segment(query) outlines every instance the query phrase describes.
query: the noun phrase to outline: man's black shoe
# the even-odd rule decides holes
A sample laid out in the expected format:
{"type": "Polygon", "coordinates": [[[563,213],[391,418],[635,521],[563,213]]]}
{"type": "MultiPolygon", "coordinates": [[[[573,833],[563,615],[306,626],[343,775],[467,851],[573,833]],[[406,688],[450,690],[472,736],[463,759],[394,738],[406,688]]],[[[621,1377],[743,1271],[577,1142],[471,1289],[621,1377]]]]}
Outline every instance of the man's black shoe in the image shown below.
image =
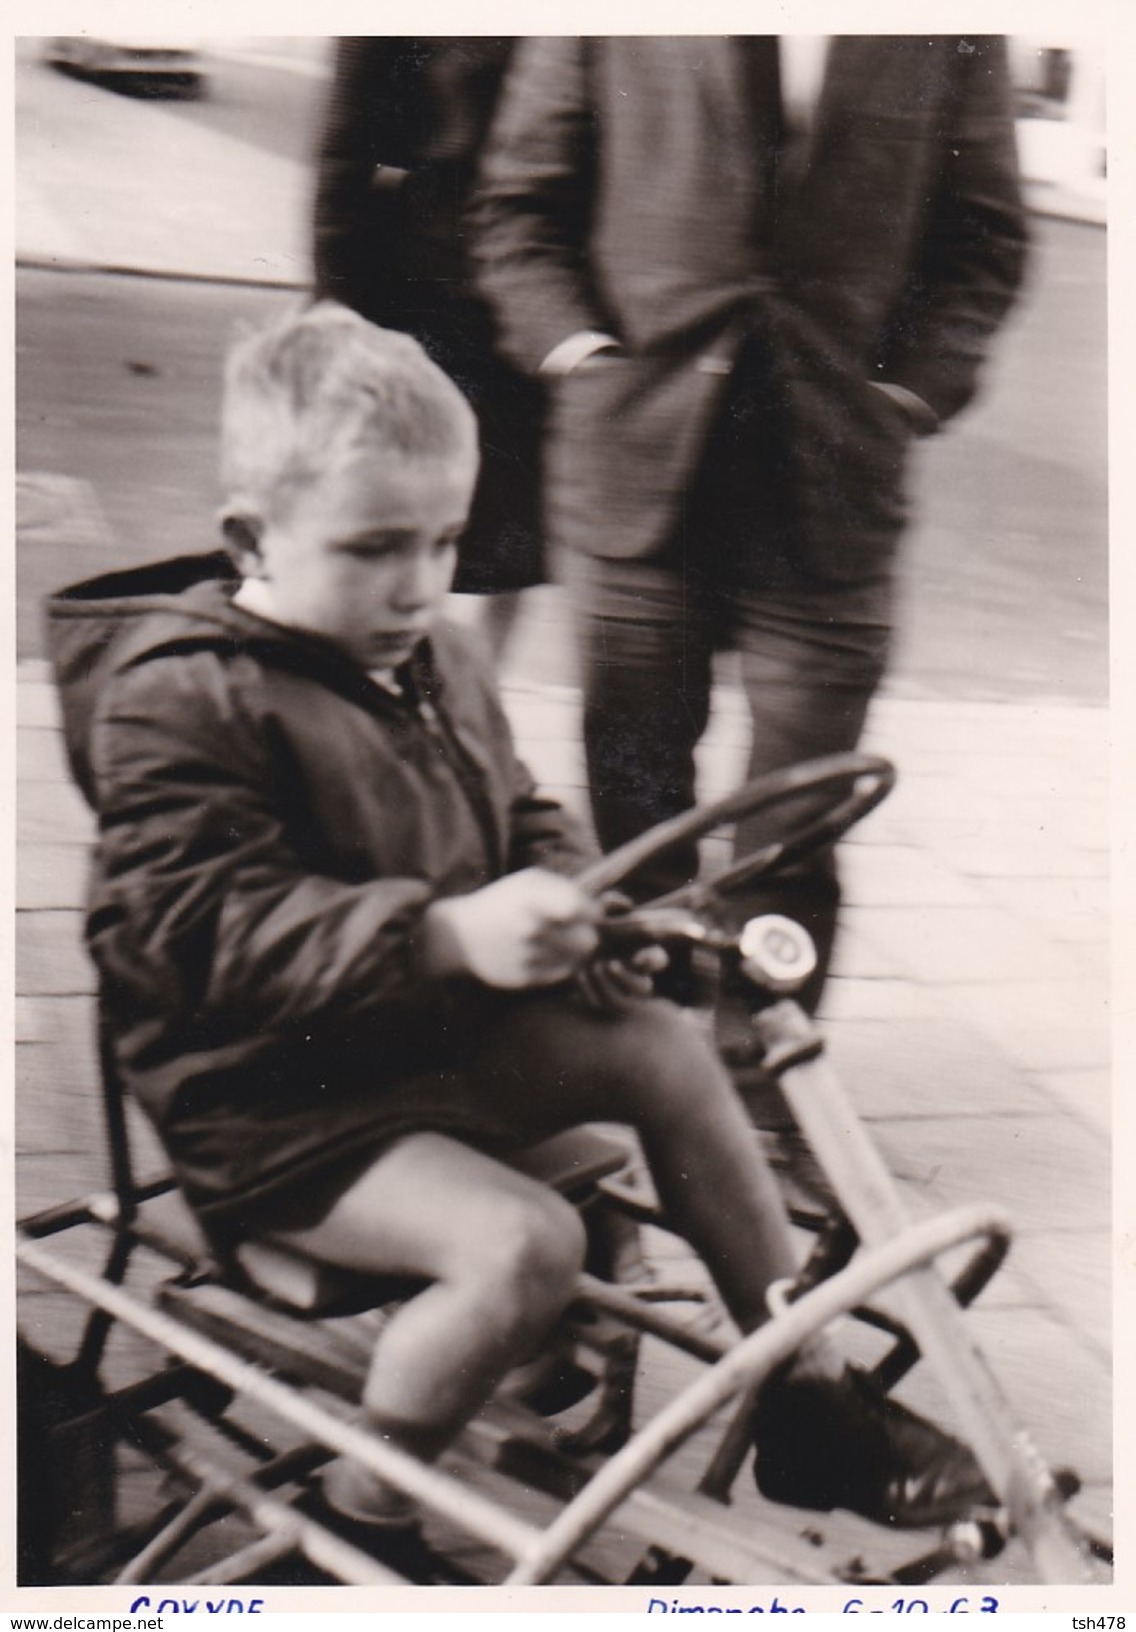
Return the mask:
{"type": "Polygon", "coordinates": [[[850,1365],[841,1379],[794,1375],[783,1368],[773,1374],[760,1392],[754,1415],[755,1477],[759,1492],[769,1500],[812,1510],[847,1509],[882,1525],[908,1529],[941,1525],[960,1519],[976,1507],[997,1503],[974,1457],[964,1445],[883,1393],[866,1373],[850,1365]]]}

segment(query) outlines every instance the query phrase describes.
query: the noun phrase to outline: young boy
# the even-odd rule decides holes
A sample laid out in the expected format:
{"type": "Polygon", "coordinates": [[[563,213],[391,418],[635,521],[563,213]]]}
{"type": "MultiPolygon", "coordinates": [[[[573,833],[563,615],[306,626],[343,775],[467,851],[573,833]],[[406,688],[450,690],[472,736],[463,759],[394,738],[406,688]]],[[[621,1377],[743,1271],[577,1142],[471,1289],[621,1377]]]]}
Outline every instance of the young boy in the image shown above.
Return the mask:
{"type": "MultiPolygon", "coordinates": [[[[118,1071],[158,1127],[187,1196],[218,1239],[265,1235],[335,1266],[426,1281],[384,1327],[364,1390],[363,1411],[376,1431],[420,1458],[436,1458],[511,1367],[540,1348],[569,1299],[584,1252],[580,1221],[569,1204],[498,1158],[587,1119],[623,1120],[637,1128],[662,1202],[706,1263],[743,1331],[764,1321],[769,1282],[793,1273],[794,1257],[780,1198],[727,1076],[690,1018],[649,994],[652,957],[627,966],[597,960],[599,908],[570,879],[588,853],[577,827],[516,762],[499,700],[462,636],[439,620],[477,470],[477,430],[464,398],[413,342],[324,303],[238,344],[229,361],[223,423],[226,554],[189,558],[93,581],[54,598],[49,616],[72,765],[101,822],[87,928],[118,1071]]],[[[885,1523],[923,1524],[951,1516],[986,1488],[965,1448],[877,1393],[820,1338],[764,1387],[755,1416],[758,1485],[768,1497],[821,1509],[844,1505],[885,1523]]],[[[402,1515],[396,1495],[350,1464],[334,1464],[324,1489],[332,1506],[379,1523],[402,1515]]]]}

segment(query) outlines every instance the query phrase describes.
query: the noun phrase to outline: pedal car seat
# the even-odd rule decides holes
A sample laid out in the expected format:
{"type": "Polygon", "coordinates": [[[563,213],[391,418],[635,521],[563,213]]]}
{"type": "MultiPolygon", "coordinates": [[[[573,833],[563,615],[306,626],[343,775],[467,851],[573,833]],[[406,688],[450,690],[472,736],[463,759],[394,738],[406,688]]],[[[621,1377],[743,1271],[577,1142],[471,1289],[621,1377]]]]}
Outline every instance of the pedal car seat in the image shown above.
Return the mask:
{"type": "MultiPolygon", "coordinates": [[[[219,1252],[176,1187],[139,1202],[134,1225],[139,1235],[150,1237],[181,1262],[265,1296],[292,1311],[313,1316],[370,1306],[405,1288],[407,1282],[367,1276],[324,1264],[272,1241],[251,1239],[241,1242],[229,1253],[219,1252]]],[[[594,1183],[626,1166],[629,1153],[627,1146],[593,1128],[584,1126],[566,1131],[514,1155],[508,1164],[556,1190],[570,1200],[583,1196],[594,1183]]]]}

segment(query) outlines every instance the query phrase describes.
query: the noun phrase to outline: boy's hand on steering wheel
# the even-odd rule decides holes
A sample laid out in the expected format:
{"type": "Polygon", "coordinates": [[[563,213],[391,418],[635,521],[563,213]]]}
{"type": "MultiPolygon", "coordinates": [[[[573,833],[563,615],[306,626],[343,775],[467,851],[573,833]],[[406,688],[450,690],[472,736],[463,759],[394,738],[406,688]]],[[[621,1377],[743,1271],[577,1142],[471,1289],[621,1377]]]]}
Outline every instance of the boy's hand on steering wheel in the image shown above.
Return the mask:
{"type": "Polygon", "coordinates": [[[575,990],[588,1007],[607,1012],[615,1012],[654,995],[654,977],[666,967],[668,960],[665,950],[660,946],[652,945],[640,949],[626,959],[594,956],[581,965],[575,976],[575,990]]]}
{"type": "Polygon", "coordinates": [[[423,918],[421,952],[426,969],[435,976],[470,975],[489,986],[509,990],[553,985],[572,978],[598,945],[597,923],[602,911],[600,904],[570,879],[535,867],[503,877],[468,895],[442,898],[430,904],[423,918]]]}
{"type": "Polygon", "coordinates": [[[600,950],[581,965],[574,978],[578,995],[591,1008],[606,1012],[614,1012],[654,995],[654,978],[668,963],[667,952],[659,945],[642,946],[632,953],[615,957],[603,954],[603,919],[617,919],[632,908],[631,899],[615,889],[602,894],[599,904],[603,915],[599,926],[600,950]]]}

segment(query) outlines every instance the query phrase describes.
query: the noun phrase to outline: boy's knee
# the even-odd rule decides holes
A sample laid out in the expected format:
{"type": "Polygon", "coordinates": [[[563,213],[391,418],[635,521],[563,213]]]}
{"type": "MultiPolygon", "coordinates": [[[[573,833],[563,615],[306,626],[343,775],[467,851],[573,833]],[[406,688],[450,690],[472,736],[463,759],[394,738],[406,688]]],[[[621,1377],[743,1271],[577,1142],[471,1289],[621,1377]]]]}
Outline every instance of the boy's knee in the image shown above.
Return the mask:
{"type": "Polygon", "coordinates": [[[483,1269],[493,1277],[500,1297],[512,1290],[520,1307],[542,1316],[550,1309],[557,1309],[567,1300],[583,1264],[586,1248],[584,1226],[575,1208],[551,1191],[513,1200],[513,1204],[503,1208],[494,1223],[494,1239],[478,1244],[483,1269]]]}
{"type": "Polygon", "coordinates": [[[582,1267],[586,1250],[585,1227],[576,1209],[558,1195],[550,1191],[536,1206],[527,1209],[517,1244],[522,1272],[544,1284],[552,1284],[569,1290],[582,1267]]]}

